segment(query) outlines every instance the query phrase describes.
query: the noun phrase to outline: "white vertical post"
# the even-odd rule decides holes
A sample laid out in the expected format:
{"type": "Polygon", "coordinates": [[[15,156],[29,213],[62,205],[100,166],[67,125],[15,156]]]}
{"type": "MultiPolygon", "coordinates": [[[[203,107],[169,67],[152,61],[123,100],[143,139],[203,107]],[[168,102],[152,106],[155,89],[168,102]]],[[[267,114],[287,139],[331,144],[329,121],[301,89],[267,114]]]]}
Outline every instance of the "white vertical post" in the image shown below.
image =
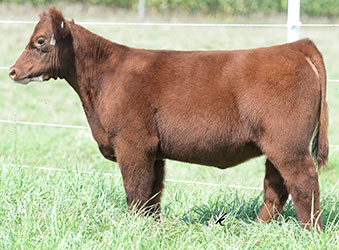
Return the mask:
{"type": "Polygon", "coordinates": [[[145,18],[145,0],[139,0],[138,3],[138,16],[140,20],[144,20],[145,18]]]}
{"type": "Polygon", "coordinates": [[[299,33],[301,24],[300,17],[300,0],[288,0],[288,11],[287,30],[287,42],[291,42],[295,41],[299,39],[299,33]]]}

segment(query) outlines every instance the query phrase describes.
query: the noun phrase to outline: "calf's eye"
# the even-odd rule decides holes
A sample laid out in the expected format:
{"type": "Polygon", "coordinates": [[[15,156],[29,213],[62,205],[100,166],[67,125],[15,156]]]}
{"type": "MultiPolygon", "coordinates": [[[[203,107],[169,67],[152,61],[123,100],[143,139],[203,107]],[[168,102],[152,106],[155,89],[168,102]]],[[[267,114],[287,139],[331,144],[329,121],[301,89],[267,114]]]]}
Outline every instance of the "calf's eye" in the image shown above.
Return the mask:
{"type": "Polygon", "coordinates": [[[43,45],[45,41],[43,39],[39,39],[38,42],[38,44],[42,45],[42,43],[43,45]]]}

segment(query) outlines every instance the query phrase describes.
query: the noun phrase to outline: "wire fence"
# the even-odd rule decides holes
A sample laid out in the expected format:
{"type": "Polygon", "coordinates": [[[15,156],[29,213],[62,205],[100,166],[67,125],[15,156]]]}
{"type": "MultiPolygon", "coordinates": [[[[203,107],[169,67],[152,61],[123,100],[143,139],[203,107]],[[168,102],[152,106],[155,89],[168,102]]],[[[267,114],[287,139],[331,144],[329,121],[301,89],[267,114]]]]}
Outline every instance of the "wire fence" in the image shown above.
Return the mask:
{"type": "MultiPolygon", "coordinates": [[[[0,123],[4,123],[16,125],[26,125],[40,127],[49,127],[62,128],[66,128],[81,129],[90,131],[90,127],[86,126],[71,125],[63,124],[50,123],[38,122],[17,121],[10,120],[0,120],[0,123]]],[[[339,145],[330,144],[329,146],[332,148],[338,148],[339,150],[339,145]]]]}
{"type": "MultiPolygon", "coordinates": [[[[231,24],[219,24],[197,23],[158,23],[136,22],[77,22],[77,24],[84,25],[109,26],[137,26],[152,27],[157,26],[180,27],[221,27],[219,28],[235,27],[239,28],[244,27],[260,27],[265,28],[269,27],[278,28],[287,27],[288,24],[237,24],[239,23],[231,24]]],[[[10,120],[0,120],[0,123],[4,124],[23,125],[41,127],[49,127],[73,129],[78,129],[90,131],[88,126],[84,126],[61,124],[48,123],[10,120]]],[[[82,171],[58,168],[20,164],[7,163],[6,165],[12,167],[17,167],[49,171],[69,172],[81,174],[98,174],[112,176],[120,176],[120,174],[116,174],[92,171],[82,171]]],[[[216,186],[224,186],[229,188],[257,190],[262,190],[262,188],[223,184],[185,180],[165,179],[166,182],[180,183],[201,185],[216,186]]],[[[6,20],[0,20],[0,24],[8,25],[25,24],[36,24],[36,21],[6,20]]],[[[300,24],[304,27],[333,27],[331,28],[339,27],[339,24],[300,24]]],[[[327,82],[339,83],[339,79],[328,79],[327,82]]],[[[0,70],[8,70],[10,66],[0,66],[0,70]]],[[[339,149],[339,145],[329,145],[333,149],[339,149]]]]}
{"type": "MultiPolygon", "coordinates": [[[[289,24],[284,24],[262,23],[245,24],[237,23],[183,23],[153,22],[107,22],[85,21],[76,22],[76,24],[83,25],[107,26],[158,26],[181,27],[281,27],[286,28],[289,24]]],[[[38,21],[18,20],[0,20],[0,24],[36,24],[38,21]]],[[[300,27],[339,27],[339,24],[301,24],[300,27]]]]}
{"type": "MultiPolygon", "coordinates": [[[[45,171],[50,171],[61,172],[79,174],[99,175],[108,176],[117,176],[121,177],[121,174],[117,173],[112,173],[93,171],[83,171],[71,169],[58,168],[42,166],[36,166],[21,164],[8,163],[4,165],[6,165],[10,167],[16,167],[28,169],[33,169],[45,171]]],[[[258,187],[254,187],[235,185],[226,184],[218,183],[203,182],[197,181],[187,180],[183,180],[171,179],[165,178],[164,181],[167,182],[177,183],[190,184],[200,185],[213,186],[220,186],[237,189],[242,189],[255,190],[262,191],[263,189],[258,187]]]]}
{"type": "MultiPolygon", "coordinates": [[[[86,126],[73,125],[59,124],[50,123],[36,122],[19,121],[13,120],[0,120],[0,124],[3,123],[7,124],[20,125],[25,125],[43,127],[51,127],[62,128],[66,128],[77,129],[86,130],[90,131],[90,127],[86,126]]],[[[332,145],[331,143],[330,147],[339,149],[339,145],[332,145]]]]}

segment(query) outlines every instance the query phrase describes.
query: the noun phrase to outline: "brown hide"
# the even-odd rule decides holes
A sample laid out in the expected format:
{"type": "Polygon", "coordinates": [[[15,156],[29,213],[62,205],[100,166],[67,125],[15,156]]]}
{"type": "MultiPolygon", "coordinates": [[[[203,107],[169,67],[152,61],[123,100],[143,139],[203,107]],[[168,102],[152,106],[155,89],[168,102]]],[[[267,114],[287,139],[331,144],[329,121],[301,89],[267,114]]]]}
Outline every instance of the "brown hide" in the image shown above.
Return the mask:
{"type": "Polygon", "coordinates": [[[44,81],[52,77],[65,78],[78,94],[81,100],[94,137],[103,155],[108,159],[118,162],[121,169],[128,204],[137,203],[138,209],[145,205],[149,212],[159,212],[164,173],[164,158],[224,168],[233,166],[257,156],[267,155],[264,204],[259,212],[258,220],[268,221],[279,214],[289,194],[291,193],[302,227],[321,226],[318,177],[314,162],[309,151],[309,146],[314,133],[313,152],[319,166],[325,165],[328,154],[327,129],[326,74],[322,56],[312,41],[305,39],[292,43],[264,48],[229,51],[173,51],[136,49],[114,43],[94,34],[71,21],[65,20],[60,12],[52,8],[47,12],[42,13],[29,43],[23,53],[9,72],[12,79],[26,83],[41,75],[44,81]]]}

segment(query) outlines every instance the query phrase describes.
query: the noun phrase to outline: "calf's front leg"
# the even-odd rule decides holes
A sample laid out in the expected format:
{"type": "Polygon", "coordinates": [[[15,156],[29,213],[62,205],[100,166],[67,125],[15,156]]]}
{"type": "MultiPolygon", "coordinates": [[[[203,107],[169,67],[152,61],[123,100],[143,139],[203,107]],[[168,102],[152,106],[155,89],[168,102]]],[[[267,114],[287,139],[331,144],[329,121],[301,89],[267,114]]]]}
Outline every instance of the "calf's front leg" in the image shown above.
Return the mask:
{"type": "Polygon", "coordinates": [[[164,160],[156,160],[154,164],[154,178],[153,182],[152,187],[151,199],[148,204],[151,206],[151,213],[155,214],[155,215],[160,213],[161,211],[160,202],[162,193],[165,170],[164,168],[165,164],[164,160]]]}
{"type": "Polygon", "coordinates": [[[115,140],[114,149],[115,147],[117,160],[120,167],[123,179],[123,184],[125,189],[127,202],[128,206],[135,206],[139,211],[144,210],[148,215],[160,213],[160,199],[163,186],[164,170],[164,162],[161,160],[156,160],[155,157],[157,146],[156,140],[149,139],[145,139],[142,146],[137,144],[132,145],[131,141],[122,139],[115,140]]]}

